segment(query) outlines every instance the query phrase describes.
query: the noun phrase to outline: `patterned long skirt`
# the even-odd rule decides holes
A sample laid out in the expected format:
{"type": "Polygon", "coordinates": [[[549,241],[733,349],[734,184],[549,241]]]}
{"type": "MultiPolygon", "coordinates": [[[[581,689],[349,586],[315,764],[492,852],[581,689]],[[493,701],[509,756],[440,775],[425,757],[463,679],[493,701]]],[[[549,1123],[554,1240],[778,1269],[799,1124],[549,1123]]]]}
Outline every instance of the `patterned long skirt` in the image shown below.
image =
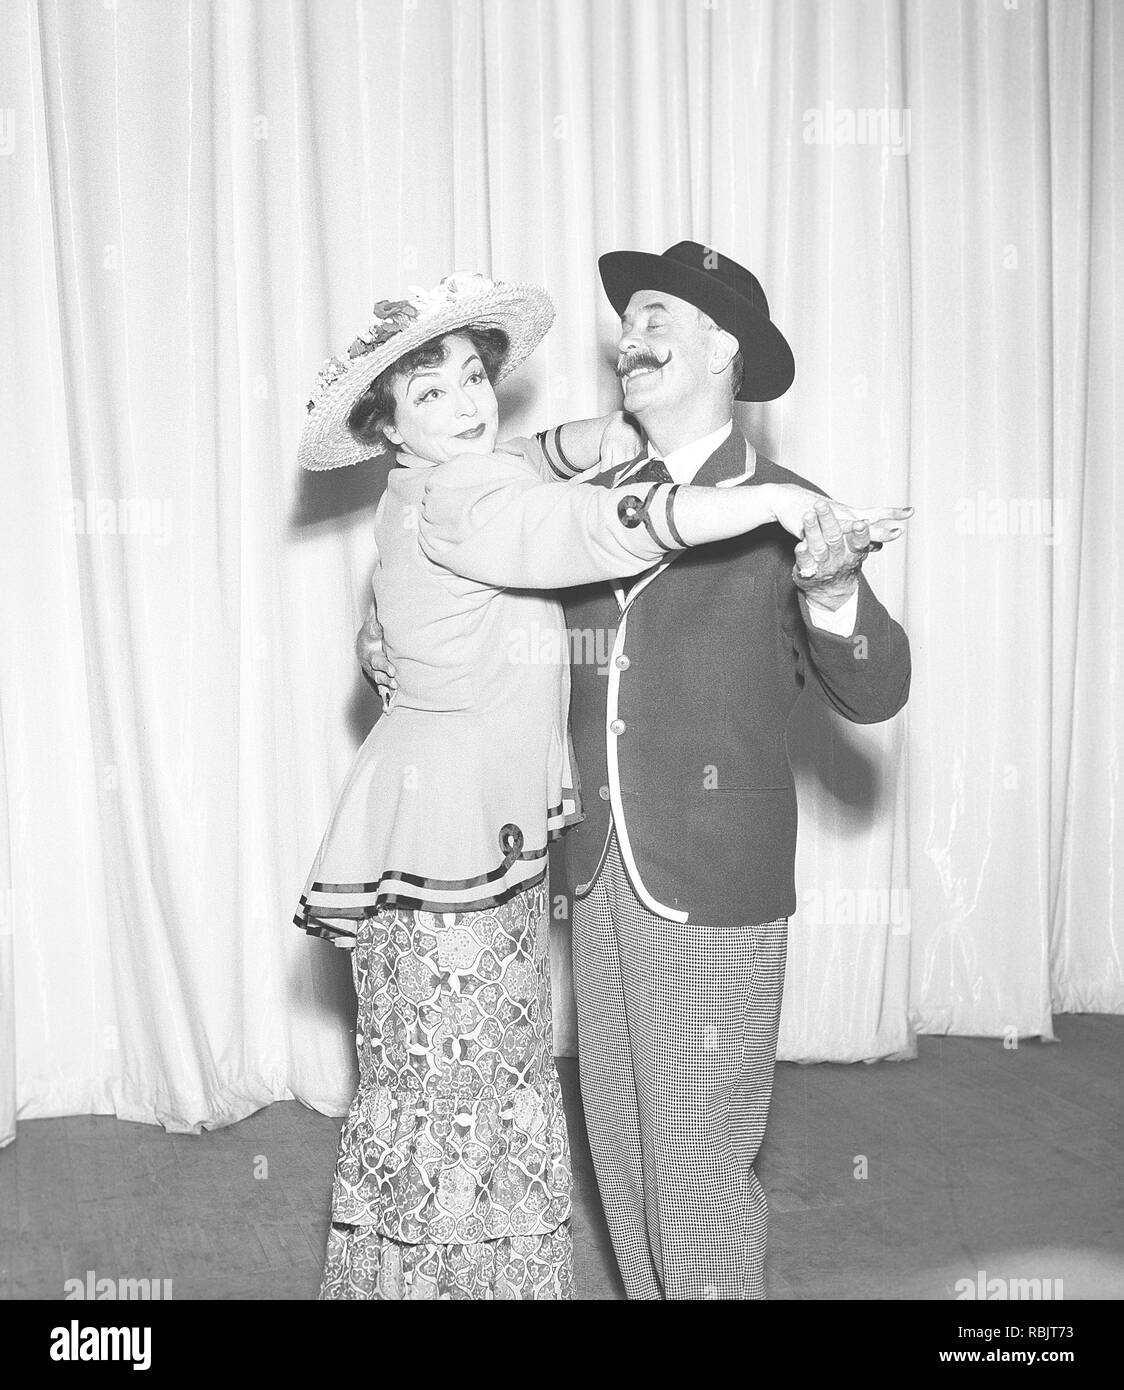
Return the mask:
{"type": "Polygon", "coordinates": [[[352,961],[358,1006],[359,1087],[340,1135],[321,1299],[565,1299],[572,1297],[571,1170],[562,1098],[553,1058],[546,884],[539,884],[495,908],[469,913],[433,913],[390,908],[360,923],[352,961]]]}

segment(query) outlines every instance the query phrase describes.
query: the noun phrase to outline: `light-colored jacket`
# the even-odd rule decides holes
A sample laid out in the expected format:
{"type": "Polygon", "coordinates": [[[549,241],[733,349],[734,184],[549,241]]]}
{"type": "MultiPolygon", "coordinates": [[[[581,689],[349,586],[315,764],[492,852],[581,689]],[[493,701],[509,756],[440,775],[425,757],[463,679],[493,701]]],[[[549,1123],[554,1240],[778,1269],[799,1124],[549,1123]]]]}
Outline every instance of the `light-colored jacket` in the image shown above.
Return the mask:
{"type": "Polygon", "coordinates": [[[397,669],[398,690],[389,713],[378,720],[356,755],[309,876],[295,921],[306,930],[347,946],[354,943],[349,923],[388,904],[431,911],[471,911],[495,905],[544,878],[549,840],[583,815],[567,730],[570,683],[566,623],[553,589],[641,572],[664,558],[673,545],[665,515],[673,488],[656,484],[592,488],[560,482],[537,441],[517,439],[490,456],[466,455],[434,467],[394,469],[375,516],[378,560],[372,582],[387,653],[397,669]]]}

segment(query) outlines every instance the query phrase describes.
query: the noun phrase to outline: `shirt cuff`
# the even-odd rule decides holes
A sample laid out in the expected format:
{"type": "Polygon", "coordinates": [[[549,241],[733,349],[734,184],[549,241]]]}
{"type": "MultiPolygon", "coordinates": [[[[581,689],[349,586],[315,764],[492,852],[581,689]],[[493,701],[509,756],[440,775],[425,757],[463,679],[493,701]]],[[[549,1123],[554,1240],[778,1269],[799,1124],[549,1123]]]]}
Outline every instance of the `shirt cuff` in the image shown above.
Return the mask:
{"type": "Polygon", "coordinates": [[[846,638],[853,634],[856,621],[859,594],[857,589],[839,609],[832,610],[816,603],[810,595],[805,595],[808,615],[811,622],[815,627],[846,638]]]}

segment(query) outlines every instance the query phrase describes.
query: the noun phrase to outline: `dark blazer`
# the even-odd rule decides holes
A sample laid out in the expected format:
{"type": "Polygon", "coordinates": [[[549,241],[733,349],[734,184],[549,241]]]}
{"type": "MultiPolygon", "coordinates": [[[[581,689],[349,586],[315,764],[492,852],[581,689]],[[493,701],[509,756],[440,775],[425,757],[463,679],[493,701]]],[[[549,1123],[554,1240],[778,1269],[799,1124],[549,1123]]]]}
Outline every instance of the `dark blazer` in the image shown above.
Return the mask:
{"type": "MultiPolygon", "coordinates": [[[[794,870],[798,810],[784,733],[790,712],[805,685],[853,723],[875,723],[891,718],[907,701],[911,670],[908,640],[861,575],[855,635],[844,638],[816,628],[806,617],[806,602],[791,580],[795,539],[776,523],[738,538],[686,550],[621,608],[612,584],[599,583],[561,591],[571,635],[571,720],[586,819],[566,836],[570,884],[579,895],[594,879],[605,847],[612,803],[625,858],[652,908],[674,918],[721,927],[762,922],[791,915],[796,905],[794,870]],[[614,650],[605,665],[605,630],[615,632],[614,650]]],[[[711,485],[744,472],[746,440],[736,427],[695,476],[695,485],[711,485]]],[[[739,487],[779,482],[813,485],[758,455],[754,475],[739,487]]],[[[617,474],[604,474],[591,485],[613,486],[617,474]]]]}

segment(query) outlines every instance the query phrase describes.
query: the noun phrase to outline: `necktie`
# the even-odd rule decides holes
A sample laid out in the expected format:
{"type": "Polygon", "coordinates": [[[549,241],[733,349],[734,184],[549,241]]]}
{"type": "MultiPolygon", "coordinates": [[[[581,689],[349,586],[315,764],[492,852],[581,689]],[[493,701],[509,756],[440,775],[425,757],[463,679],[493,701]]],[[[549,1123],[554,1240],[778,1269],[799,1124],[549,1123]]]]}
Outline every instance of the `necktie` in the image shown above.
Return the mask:
{"type": "Polygon", "coordinates": [[[647,461],[637,472],[622,480],[622,485],[629,485],[633,483],[640,482],[673,483],[673,480],[663,460],[656,458],[652,458],[647,461]]]}

